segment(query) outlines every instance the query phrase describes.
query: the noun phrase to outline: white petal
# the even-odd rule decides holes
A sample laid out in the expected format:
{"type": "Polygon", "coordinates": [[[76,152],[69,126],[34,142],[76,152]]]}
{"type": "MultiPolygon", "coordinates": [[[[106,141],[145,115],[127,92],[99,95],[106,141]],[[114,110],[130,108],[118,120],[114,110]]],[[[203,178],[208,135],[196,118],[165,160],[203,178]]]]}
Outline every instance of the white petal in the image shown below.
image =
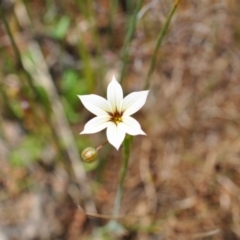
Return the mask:
{"type": "Polygon", "coordinates": [[[114,76],[113,76],[112,80],[109,84],[107,90],[107,98],[112,108],[112,112],[118,111],[121,112],[121,108],[123,99],[123,93],[121,85],[118,83],[114,76]]]}
{"type": "Polygon", "coordinates": [[[146,133],[142,130],[140,125],[134,118],[126,116],[123,116],[122,119],[123,122],[119,123],[119,125],[121,125],[125,132],[129,134],[130,135],[134,135],[132,136],[139,135],[146,135],[146,133]]]}
{"type": "Polygon", "coordinates": [[[78,95],[82,103],[85,107],[87,109],[94,114],[98,116],[101,115],[108,115],[107,111],[108,112],[112,112],[111,111],[110,105],[107,100],[99,96],[94,94],[89,94],[91,95],[78,95]]]}
{"type": "Polygon", "coordinates": [[[114,124],[113,122],[109,127],[108,125],[107,132],[107,138],[110,144],[111,144],[118,150],[124,139],[126,134],[123,128],[122,127],[122,126],[114,124]]]}
{"type": "Polygon", "coordinates": [[[79,134],[89,134],[98,132],[104,129],[113,123],[109,121],[110,119],[110,117],[106,116],[99,116],[101,117],[96,117],[87,122],[85,126],[84,125],[84,130],[79,134]]]}
{"type": "Polygon", "coordinates": [[[149,91],[141,91],[139,92],[134,92],[126,96],[123,101],[122,106],[122,111],[124,111],[123,115],[128,116],[129,116],[135,113],[136,112],[145,104],[147,96],[149,91]]]}

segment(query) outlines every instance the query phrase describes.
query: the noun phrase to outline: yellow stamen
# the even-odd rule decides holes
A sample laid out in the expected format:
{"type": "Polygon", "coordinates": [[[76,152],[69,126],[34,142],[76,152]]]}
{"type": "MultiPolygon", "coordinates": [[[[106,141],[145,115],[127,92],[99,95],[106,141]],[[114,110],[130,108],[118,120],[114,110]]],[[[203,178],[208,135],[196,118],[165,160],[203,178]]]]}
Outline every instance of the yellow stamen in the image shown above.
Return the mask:
{"type": "Polygon", "coordinates": [[[120,124],[118,123],[122,122],[122,114],[118,113],[117,111],[116,113],[112,115],[111,121],[115,123],[116,124],[120,124]]]}
{"type": "Polygon", "coordinates": [[[120,117],[116,117],[114,120],[115,123],[117,124],[121,122],[122,122],[122,118],[120,117]]]}

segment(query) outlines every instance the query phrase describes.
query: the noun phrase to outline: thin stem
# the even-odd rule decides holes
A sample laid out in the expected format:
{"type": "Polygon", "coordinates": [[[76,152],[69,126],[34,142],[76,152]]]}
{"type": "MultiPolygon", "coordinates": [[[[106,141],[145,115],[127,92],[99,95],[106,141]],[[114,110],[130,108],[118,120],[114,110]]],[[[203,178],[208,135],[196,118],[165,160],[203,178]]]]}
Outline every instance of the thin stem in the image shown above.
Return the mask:
{"type": "Polygon", "coordinates": [[[118,223],[119,215],[121,204],[122,197],[123,191],[123,187],[125,178],[127,171],[128,164],[130,153],[130,148],[133,137],[131,136],[127,136],[124,141],[123,144],[123,159],[120,174],[120,181],[118,187],[113,210],[112,218],[107,225],[106,228],[109,232],[114,232],[112,233],[121,235],[126,233],[126,229],[120,224],[118,223]]]}
{"type": "Polygon", "coordinates": [[[123,65],[121,71],[120,81],[121,85],[123,82],[123,78],[124,78],[127,66],[127,64],[129,56],[128,51],[129,53],[129,46],[135,30],[137,21],[137,15],[142,6],[143,2],[143,0],[138,0],[138,3],[136,9],[134,13],[131,21],[128,28],[124,44],[121,56],[122,63],[123,65]]]}
{"type": "Polygon", "coordinates": [[[123,190],[123,186],[125,178],[127,171],[128,164],[130,155],[130,151],[131,139],[128,135],[128,137],[126,137],[123,143],[123,160],[120,173],[120,180],[115,200],[113,212],[113,217],[117,217],[119,214],[121,203],[123,190]]]}
{"type": "Polygon", "coordinates": [[[96,150],[97,151],[99,151],[102,147],[108,143],[108,141],[105,142],[97,147],[96,150]]]}
{"type": "Polygon", "coordinates": [[[158,36],[157,42],[150,65],[149,69],[145,83],[144,89],[148,89],[150,84],[150,78],[153,72],[155,65],[157,57],[157,53],[164,37],[166,33],[173,15],[174,15],[175,12],[180,1],[181,0],[176,0],[167,18],[165,23],[158,36]]]}
{"type": "MultiPolygon", "coordinates": [[[[98,32],[97,23],[97,19],[96,14],[93,7],[94,3],[93,1],[86,1],[85,3],[81,0],[77,0],[78,5],[80,10],[84,15],[84,16],[88,21],[90,25],[90,29],[91,34],[93,37],[94,45],[96,48],[96,57],[98,64],[97,72],[98,72],[97,78],[98,80],[98,85],[102,91],[102,85],[100,80],[102,77],[104,73],[104,61],[102,52],[101,41],[98,32]]],[[[84,65],[84,70],[85,78],[88,79],[89,86],[89,90],[93,89],[95,85],[94,79],[96,78],[92,70],[91,61],[91,55],[90,55],[86,45],[82,39],[81,40],[81,36],[79,36],[79,52],[83,59],[84,65]]]]}

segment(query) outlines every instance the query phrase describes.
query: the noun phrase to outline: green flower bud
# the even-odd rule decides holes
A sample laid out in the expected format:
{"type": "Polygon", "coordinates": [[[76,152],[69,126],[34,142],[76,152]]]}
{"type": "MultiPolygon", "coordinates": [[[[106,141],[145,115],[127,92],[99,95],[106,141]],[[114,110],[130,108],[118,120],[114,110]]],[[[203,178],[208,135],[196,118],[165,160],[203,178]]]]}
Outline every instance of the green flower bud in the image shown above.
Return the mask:
{"type": "Polygon", "coordinates": [[[97,160],[98,158],[98,152],[95,148],[91,147],[88,147],[84,149],[81,154],[82,160],[87,163],[91,163],[97,160]]]}

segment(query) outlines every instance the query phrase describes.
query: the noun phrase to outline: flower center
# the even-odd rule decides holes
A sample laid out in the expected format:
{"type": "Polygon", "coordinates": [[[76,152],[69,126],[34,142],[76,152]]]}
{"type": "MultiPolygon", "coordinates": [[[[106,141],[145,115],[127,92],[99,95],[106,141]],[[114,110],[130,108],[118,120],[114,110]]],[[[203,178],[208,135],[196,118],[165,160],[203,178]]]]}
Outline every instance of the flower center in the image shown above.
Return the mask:
{"type": "Polygon", "coordinates": [[[120,123],[121,121],[122,123],[122,114],[121,114],[117,112],[113,113],[115,114],[111,114],[111,121],[115,123],[116,125],[120,123]]]}

